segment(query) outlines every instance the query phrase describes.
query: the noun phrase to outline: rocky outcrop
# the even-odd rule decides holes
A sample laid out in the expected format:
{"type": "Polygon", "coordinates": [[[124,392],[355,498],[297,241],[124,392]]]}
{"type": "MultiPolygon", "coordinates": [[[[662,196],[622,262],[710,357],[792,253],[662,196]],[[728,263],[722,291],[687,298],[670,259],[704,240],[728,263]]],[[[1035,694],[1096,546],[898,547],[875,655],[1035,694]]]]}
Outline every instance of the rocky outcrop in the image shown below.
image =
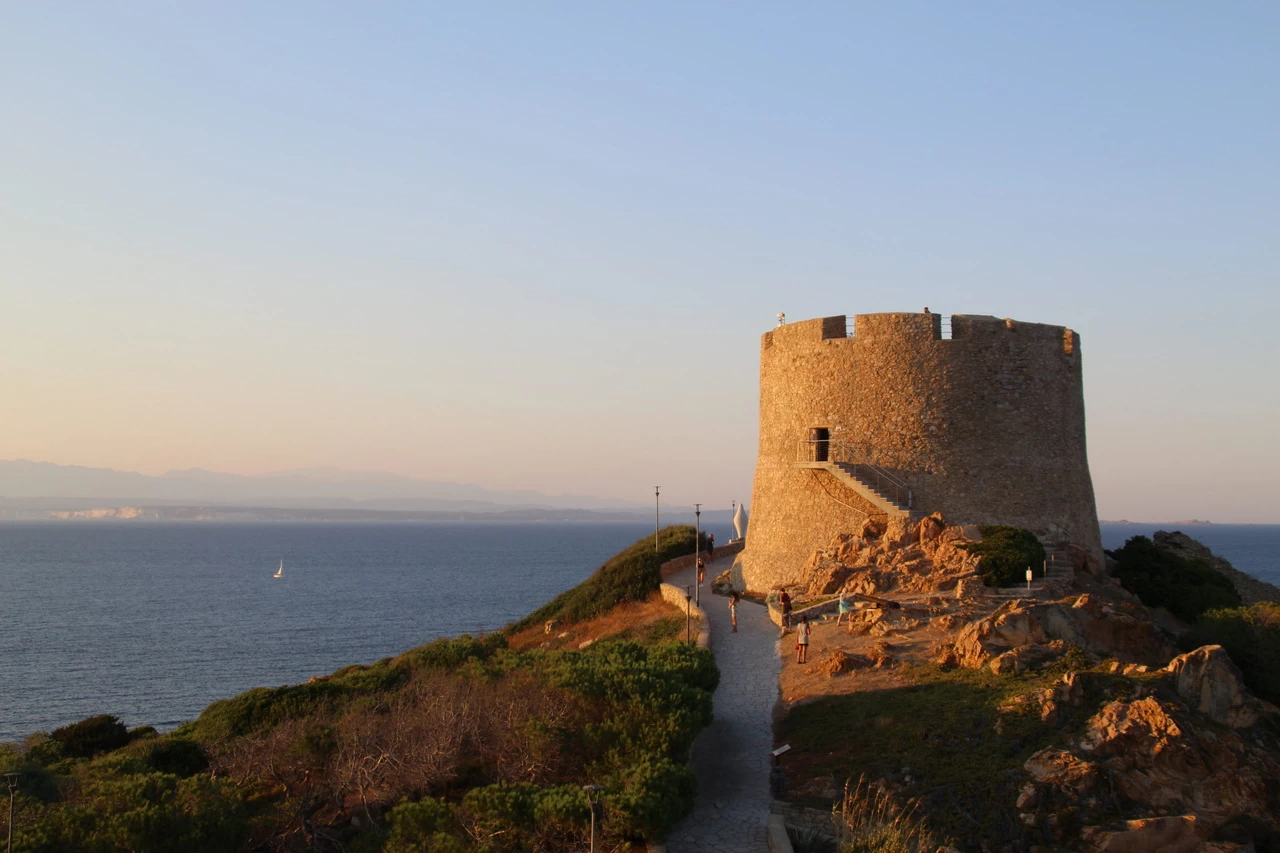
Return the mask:
{"type": "Polygon", "coordinates": [[[1056,602],[1040,603],[1018,599],[1005,603],[989,616],[974,621],[960,631],[954,642],[954,657],[959,666],[974,668],[987,665],[991,660],[1019,647],[1044,645],[1056,640],[1076,646],[1096,654],[1125,661],[1160,666],[1177,652],[1162,631],[1150,620],[1143,618],[1145,611],[1138,606],[1105,602],[1086,594],[1056,602]]]}
{"type": "Polygon", "coordinates": [[[1273,790],[1280,777],[1280,759],[1273,736],[1261,729],[1217,730],[1169,688],[1178,675],[1171,672],[1169,681],[1118,682],[1103,674],[1082,680],[1074,674],[1048,691],[1039,691],[1001,709],[1014,712],[1029,704],[1041,710],[1043,719],[1052,719],[1055,704],[1078,706],[1102,698],[1102,704],[1067,743],[1039,750],[1023,764],[1031,782],[1020,793],[1017,804],[1023,826],[1044,828],[1061,841],[1071,841],[1057,816],[1071,814],[1080,822],[1079,838],[1069,848],[1090,851],[1197,851],[1235,848],[1206,846],[1211,838],[1223,840],[1234,831],[1241,844],[1272,837],[1280,828],[1273,790]],[[1119,688],[1128,694],[1125,698],[1105,699],[1119,688]],[[1240,829],[1241,821],[1252,821],[1252,829],[1240,829]]]}
{"type": "Polygon", "coordinates": [[[1241,672],[1230,659],[1225,649],[1218,645],[1208,645],[1174,658],[1165,669],[1172,675],[1176,689],[1191,705],[1214,721],[1233,728],[1246,728],[1255,724],[1262,714],[1262,704],[1246,690],[1241,672]]]}
{"type": "Polygon", "coordinates": [[[978,558],[964,549],[963,545],[981,540],[981,533],[974,526],[948,526],[939,513],[917,521],[901,518],[888,520],[868,519],[856,534],[846,533],[836,536],[826,548],[814,553],[804,567],[800,584],[809,596],[832,595],[840,590],[870,594],[892,591],[910,592],[953,591],[962,578],[974,577],[978,558]]]}
{"type": "Polygon", "coordinates": [[[1251,605],[1261,601],[1280,602],[1280,588],[1257,579],[1235,568],[1226,560],[1214,554],[1203,544],[1181,532],[1157,531],[1153,537],[1154,543],[1162,549],[1184,558],[1204,561],[1229,578],[1246,605],[1251,605]]]}
{"type": "Polygon", "coordinates": [[[1002,653],[991,659],[987,665],[995,673],[1018,673],[1035,668],[1063,656],[1067,650],[1067,644],[1061,640],[1054,640],[1047,643],[1020,646],[1002,653]]]}
{"type": "Polygon", "coordinates": [[[1099,827],[1087,827],[1082,834],[1082,841],[1089,845],[1086,849],[1100,853],[1184,853],[1198,853],[1201,849],[1206,836],[1205,828],[1194,815],[1176,815],[1125,821],[1122,829],[1106,830],[1099,827]]]}

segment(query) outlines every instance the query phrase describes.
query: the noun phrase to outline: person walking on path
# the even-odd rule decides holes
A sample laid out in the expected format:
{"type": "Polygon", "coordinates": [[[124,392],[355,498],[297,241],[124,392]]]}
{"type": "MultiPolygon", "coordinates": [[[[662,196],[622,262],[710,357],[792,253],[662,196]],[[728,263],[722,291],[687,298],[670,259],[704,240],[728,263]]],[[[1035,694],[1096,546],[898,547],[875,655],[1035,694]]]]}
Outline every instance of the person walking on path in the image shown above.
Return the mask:
{"type": "Polygon", "coordinates": [[[714,533],[707,533],[708,559],[714,559],[714,533]]]}
{"type": "Polygon", "coordinates": [[[838,616],[835,624],[838,626],[848,617],[848,622],[852,625],[852,608],[849,602],[845,591],[841,590],[839,594],[838,605],[838,616]]]}
{"type": "Polygon", "coordinates": [[[696,565],[697,572],[696,573],[696,582],[700,588],[704,582],[706,565],[704,560],[702,557],[698,557],[696,565]]]}
{"type": "Polygon", "coordinates": [[[737,606],[740,599],[739,593],[736,590],[731,592],[728,604],[732,627],[732,632],[736,633],[738,631],[737,610],[737,606]]]}
{"type": "Polygon", "coordinates": [[[788,593],[784,588],[778,601],[782,612],[782,631],[780,636],[784,636],[791,628],[790,619],[791,621],[792,605],[791,598],[788,593]]]}
{"type": "Polygon", "coordinates": [[[803,664],[807,663],[807,653],[809,645],[810,635],[810,626],[807,616],[802,616],[797,627],[797,664],[803,664]]]}

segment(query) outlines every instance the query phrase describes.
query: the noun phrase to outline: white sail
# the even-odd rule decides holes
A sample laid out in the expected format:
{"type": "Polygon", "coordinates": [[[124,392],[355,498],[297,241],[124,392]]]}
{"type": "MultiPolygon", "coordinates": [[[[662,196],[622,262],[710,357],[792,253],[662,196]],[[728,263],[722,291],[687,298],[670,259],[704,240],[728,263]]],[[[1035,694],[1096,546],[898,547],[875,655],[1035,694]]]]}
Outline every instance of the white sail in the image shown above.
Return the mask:
{"type": "Polygon", "coordinates": [[[743,503],[738,505],[733,517],[733,524],[736,534],[736,539],[741,540],[745,535],[747,521],[747,517],[743,503]]]}
{"type": "Polygon", "coordinates": [[[283,561],[281,560],[279,567],[276,573],[271,577],[276,578],[282,578],[283,574],[283,561]]]}

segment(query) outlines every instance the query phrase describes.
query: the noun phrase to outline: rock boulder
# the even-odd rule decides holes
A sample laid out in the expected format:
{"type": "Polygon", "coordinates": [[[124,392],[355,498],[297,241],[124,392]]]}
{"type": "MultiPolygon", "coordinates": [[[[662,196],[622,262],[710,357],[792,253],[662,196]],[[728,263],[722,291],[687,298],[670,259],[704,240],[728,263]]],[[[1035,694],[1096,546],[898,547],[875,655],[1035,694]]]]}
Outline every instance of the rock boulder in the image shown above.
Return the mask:
{"type": "Polygon", "coordinates": [[[1221,645],[1208,645],[1174,658],[1165,669],[1173,678],[1176,689],[1194,707],[1218,723],[1235,728],[1246,728],[1255,724],[1261,716],[1261,703],[1246,690],[1241,673],[1221,645]]]}

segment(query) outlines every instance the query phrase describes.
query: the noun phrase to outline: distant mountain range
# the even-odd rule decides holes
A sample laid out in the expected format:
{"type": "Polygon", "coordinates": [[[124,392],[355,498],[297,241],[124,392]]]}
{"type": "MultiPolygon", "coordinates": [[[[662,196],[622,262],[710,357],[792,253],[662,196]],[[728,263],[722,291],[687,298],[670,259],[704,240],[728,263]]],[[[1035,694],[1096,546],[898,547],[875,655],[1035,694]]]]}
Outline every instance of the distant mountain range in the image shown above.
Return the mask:
{"type": "MultiPolygon", "coordinates": [[[[67,517],[66,513],[94,509],[181,507],[222,507],[403,512],[420,513],[503,513],[560,510],[595,510],[611,514],[649,511],[647,504],[582,495],[550,495],[530,490],[492,490],[469,484],[423,480],[380,472],[356,472],[327,468],[287,471],[258,476],[246,476],[193,469],[170,471],[158,477],[109,469],[15,460],[0,462],[0,517],[67,517]]],[[[119,514],[98,517],[137,517],[119,514]]]]}

